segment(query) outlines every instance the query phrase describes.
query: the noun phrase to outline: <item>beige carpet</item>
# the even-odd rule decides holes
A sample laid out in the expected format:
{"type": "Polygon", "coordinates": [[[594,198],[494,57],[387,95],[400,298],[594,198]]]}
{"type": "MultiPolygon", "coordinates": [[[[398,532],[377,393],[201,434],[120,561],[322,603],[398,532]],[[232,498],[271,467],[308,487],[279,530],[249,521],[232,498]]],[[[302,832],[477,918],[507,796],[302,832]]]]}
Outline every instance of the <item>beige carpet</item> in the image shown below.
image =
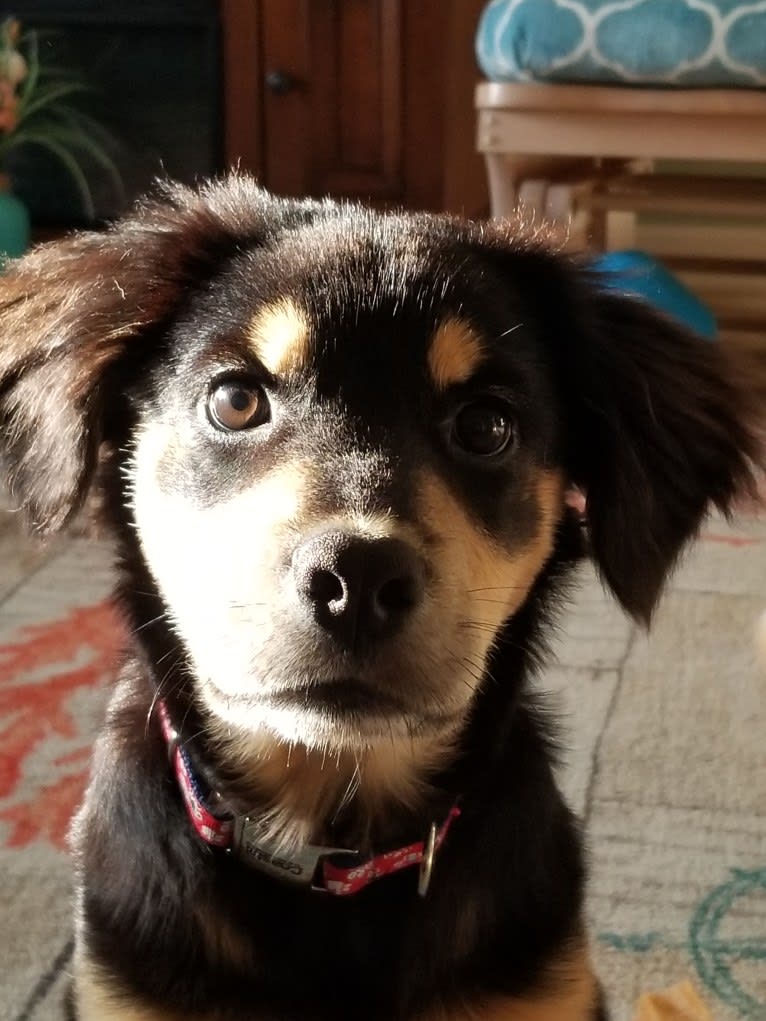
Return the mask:
{"type": "MultiPolygon", "coordinates": [[[[715,520],[676,577],[658,613],[650,639],[636,631],[605,596],[588,570],[576,606],[566,619],[556,665],[547,671],[543,685],[552,691],[566,719],[571,753],[561,781],[587,826],[592,865],[589,905],[596,958],[610,997],[615,1021],[629,1021],[638,993],[690,978],[702,993],[717,1021],[766,1020],[766,681],[754,664],[752,630],[766,603],[766,521],[745,518],[731,528],[715,520]]],[[[9,1021],[59,1021],[61,993],[70,959],[69,872],[63,841],[67,819],[80,794],[87,756],[113,666],[115,631],[103,602],[110,584],[105,552],[81,539],[70,539],[43,553],[20,542],[14,517],[0,514],[0,876],[0,1018],[9,1021]]]]}

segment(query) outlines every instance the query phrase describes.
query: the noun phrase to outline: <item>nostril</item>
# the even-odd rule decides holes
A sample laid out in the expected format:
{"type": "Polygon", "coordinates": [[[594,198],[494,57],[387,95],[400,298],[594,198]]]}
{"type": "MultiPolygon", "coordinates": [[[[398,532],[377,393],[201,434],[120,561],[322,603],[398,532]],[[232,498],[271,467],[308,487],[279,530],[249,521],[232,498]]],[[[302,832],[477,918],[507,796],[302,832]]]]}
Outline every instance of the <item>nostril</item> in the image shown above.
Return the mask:
{"type": "Polygon", "coordinates": [[[391,537],[372,538],[339,531],[331,531],[307,538],[292,553],[292,579],[301,607],[301,612],[345,647],[356,651],[395,634],[424,600],[426,588],[426,566],[418,551],[402,540],[391,537]]]}
{"type": "Polygon", "coordinates": [[[411,576],[404,576],[391,579],[382,585],[375,596],[376,609],[384,615],[394,614],[404,612],[414,607],[419,599],[420,586],[415,578],[411,576]]]}
{"type": "Polygon", "coordinates": [[[313,572],[309,580],[307,592],[310,599],[316,603],[332,604],[342,602],[345,594],[343,583],[337,575],[328,570],[319,569],[313,572]]]}

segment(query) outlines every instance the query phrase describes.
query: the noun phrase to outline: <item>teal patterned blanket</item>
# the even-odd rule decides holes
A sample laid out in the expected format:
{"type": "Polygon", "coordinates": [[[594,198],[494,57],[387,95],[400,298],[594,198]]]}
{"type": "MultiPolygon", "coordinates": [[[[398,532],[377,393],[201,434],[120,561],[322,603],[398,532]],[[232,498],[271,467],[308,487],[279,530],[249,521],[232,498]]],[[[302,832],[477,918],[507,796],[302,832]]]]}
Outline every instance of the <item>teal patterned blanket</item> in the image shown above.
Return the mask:
{"type": "Polygon", "coordinates": [[[766,87],[766,0],[566,0],[491,0],[481,17],[475,46],[480,67],[489,79],[504,81],[540,81],[702,87],[766,87]]]}

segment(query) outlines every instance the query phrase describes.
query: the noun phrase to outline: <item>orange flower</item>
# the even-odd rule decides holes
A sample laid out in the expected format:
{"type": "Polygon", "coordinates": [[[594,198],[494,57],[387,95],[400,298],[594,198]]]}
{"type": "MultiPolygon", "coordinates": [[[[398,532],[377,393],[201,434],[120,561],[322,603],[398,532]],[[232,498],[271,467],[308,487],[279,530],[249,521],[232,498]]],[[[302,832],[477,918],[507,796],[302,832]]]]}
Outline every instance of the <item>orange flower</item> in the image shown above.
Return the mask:
{"type": "Polygon", "coordinates": [[[5,23],[4,28],[7,44],[10,46],[16,46],[19,41],[21,33],[21,24],[19,20],[14,18],[8,18],[5,23]]]}
{"type": "Polygon", "coordinates": [[[18,102],[12,85],[6,79],[0,79],[0,132],[9,133],[15,130],[17,122],[17,108],[18,102]]]}

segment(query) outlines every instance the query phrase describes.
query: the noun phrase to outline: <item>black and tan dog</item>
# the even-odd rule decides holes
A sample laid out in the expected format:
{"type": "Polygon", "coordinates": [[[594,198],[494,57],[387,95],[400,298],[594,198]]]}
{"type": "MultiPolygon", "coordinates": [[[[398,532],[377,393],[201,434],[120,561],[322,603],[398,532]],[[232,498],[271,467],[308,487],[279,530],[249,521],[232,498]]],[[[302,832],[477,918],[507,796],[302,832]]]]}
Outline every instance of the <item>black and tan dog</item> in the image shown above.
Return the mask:
{"type": "Polygon", "coordinates": [[[746,397],[730,377],[720,350],[591,281],[583,270],[501,225],[479,226],[439,217],[375,214],[353,206],[277,201],[243,177],[190,190],[172,188],[105,234],[86,234],[33,251],[0,280],[0,405],[2,449],[14,494],[39,532],[59,530],[96,486],[119,552],[119,599],[130,635],[125,663],[95,755],[91,783],[73,833],[78,872],[74,1012],[81,1021],[589,1021],[604,1016],[583,927],[583,859],[577,826],[554,784],[551,729],[528,684],[571,567],[583,553],[582,527],[564,497],[571,485],[588,492],[590,550],[605,581],[630,615],[647,621],[667,573],[712,502],[725,509],[750,483],[755,444],[745,420],[746,397]]]}

